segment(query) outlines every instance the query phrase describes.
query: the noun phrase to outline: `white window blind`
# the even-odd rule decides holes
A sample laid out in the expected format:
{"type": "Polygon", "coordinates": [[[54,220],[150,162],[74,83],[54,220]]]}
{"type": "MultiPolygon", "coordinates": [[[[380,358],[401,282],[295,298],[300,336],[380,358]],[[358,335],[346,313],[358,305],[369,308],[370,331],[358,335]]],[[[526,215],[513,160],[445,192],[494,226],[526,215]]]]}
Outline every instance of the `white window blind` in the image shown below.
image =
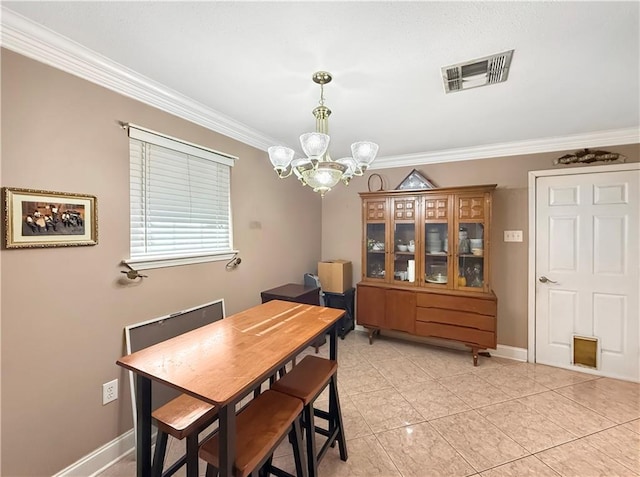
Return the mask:
{"type": "Polygon", "coordinates": [[[208,257],[233,253],[231,219],[230,186],[230,170],[235,158],[148,131],[130,126],[130,259],[127,263],[149,260],[155,262],[180,258],[208,257]]]}

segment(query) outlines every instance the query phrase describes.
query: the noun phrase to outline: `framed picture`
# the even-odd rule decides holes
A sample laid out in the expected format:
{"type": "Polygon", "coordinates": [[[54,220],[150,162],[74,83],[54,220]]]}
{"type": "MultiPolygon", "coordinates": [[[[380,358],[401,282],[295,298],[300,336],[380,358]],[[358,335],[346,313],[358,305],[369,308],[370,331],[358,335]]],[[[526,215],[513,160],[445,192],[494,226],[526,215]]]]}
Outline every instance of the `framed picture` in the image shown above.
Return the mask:
{"type": "Polygon", "coordinates": [[[396,190],[415,190],[432,189],[437,187],[432,183],[419,172],[414,168],[409,175],[396,187],[396,190]]]}
{"type": "Polygon", "coordinates": [[[97,244],[97,200],[95,196],[72,193],[67,193],[3,187],[4,219],[5,231],[4,242],[5,248],[50,247],[92,245],[97,244]]]}

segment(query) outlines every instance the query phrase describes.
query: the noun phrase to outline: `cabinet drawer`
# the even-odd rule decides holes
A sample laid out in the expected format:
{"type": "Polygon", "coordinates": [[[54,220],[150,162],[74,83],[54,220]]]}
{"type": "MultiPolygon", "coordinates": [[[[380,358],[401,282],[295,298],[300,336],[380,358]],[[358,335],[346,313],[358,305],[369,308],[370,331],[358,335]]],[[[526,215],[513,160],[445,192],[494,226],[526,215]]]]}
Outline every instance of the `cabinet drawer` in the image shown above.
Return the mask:
{"type": "Polygon", "coordinates": [[[484,315],[495,316],[497,309],[497,304],[495,300],[489,300],[463,296],[454,296],[424,293],[418,293],[417,300],[417,306],[421,307],[438,308],[463,311],[484,315]]]}
{"type": "Polygon", "coordinates": [[[420,322],[426,322],[447,324],[472,328],[494,332],[496,328],[496,321],[494,317],[490,316],[476,314],[453,310],[448,310],[436,308],[417,308],[417,314],[416,319],[420,322]]]}
{"type": "Polygon", "coordinates": [[[478,345],[481,347],[492,348],[496,348],[496,337],[495,333],[487,331],[482,331],[476,329],[437,323],[429,323],[417,321],[415,331],[417,335],[428,337],[435,337],[455,340],[470,344],[478,345]]]}

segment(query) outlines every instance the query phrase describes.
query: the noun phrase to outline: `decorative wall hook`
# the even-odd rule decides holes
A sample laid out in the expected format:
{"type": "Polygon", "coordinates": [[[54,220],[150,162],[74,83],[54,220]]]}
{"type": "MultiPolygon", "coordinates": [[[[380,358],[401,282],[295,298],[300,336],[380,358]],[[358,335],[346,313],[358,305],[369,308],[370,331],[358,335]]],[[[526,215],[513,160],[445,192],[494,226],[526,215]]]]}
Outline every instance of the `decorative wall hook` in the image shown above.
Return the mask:
{"type": "Polygon", "coordinates": [[[134,280],[138,278],[148,278],[148,276],[146,275],[141,274],[136,270],[132,269],[130,266],[128,271],[121,271],[121,273],[126,274],[127,278],[131,280],[134,280]]]}
{"type": "Polygon", "coordinates": [[[228,270],[232,270],[236,268],[242,262],[241,258],[237,256],[237,254],[226,264],[225,268],[228,270]]]}

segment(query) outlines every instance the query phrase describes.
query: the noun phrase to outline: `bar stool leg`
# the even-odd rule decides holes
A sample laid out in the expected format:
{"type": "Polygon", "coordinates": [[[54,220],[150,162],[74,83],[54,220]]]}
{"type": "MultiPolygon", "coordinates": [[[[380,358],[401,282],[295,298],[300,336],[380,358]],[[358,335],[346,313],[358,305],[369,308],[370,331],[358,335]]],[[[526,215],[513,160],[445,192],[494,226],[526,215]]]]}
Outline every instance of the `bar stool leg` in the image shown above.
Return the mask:
{"type": "Polygon", "coordinates": [[[346,461],[348,458],[343,422],[342,418],[337,385],[337,376],[334,374],[329,383],[330,389],[330,400],[329,404],[330,406],[331,426],[334,430],[337,427],[339,431],[336,438],[339,446],[340,457],[342,461],[346,461]]]}
{"type": "Polygon", "coordinates": [[[198,437],[198,433],[196,432],[191,434],[186,437],[186,477],[199,477],[199,469],[198,452],[199,448],[198,437]]]}
{"type": "MultiPolygon", "coordinates": [[[[291,438],[295,443],[293,447],[294,451],[294,456],[296,471],[296,476],[301,477],[306,477],[309,475],[305,466],[305,454],[302,441],[302,432],[300,422],[300,417],[293,422],[291,431],[290,432],[291,438]]],[[[314,455],[314,463],[315,461],[315,456],[312,448],[310,455],[314,455]]],[[[313,412],[310,413],[313,417],[313,412]]]]}
{"type": "Polygon", "coordinates": [[[308,470],[309,477],[317,477],[318,472],[317,470],[318,462],[317,464],[315,429],[315,425],[313,403],[310,403],[305,406],[303,411],[304,417],[304,424],[306,436],[306,450],[308,470]]]}
{"type": "Polygon", "coordinates": [[[157,434],[151,474],[152,477],[161,477],[166,451],[168,435],[167,433],[158,430],[157,434]]]}

